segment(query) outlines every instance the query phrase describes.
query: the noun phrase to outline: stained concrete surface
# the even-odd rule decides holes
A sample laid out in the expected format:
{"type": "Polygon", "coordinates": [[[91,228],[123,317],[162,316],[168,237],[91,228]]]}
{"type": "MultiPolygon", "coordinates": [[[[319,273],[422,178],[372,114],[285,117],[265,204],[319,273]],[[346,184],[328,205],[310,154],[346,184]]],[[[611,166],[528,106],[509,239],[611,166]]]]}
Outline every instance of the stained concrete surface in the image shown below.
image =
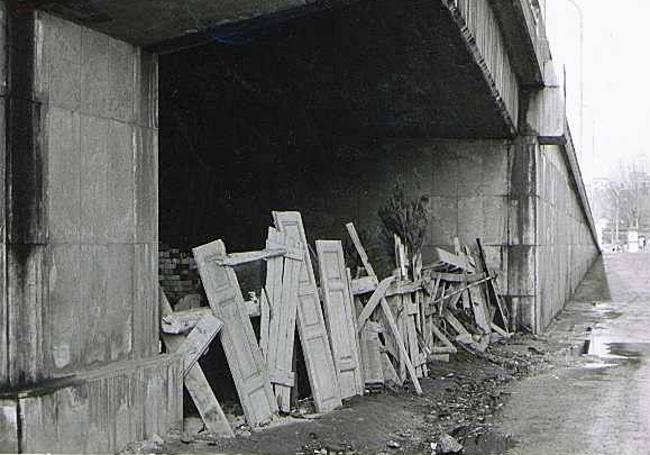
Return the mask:
{"type": "Polygon", "coordinates": [[[550,340],[568,342],[581,348],[583,354],[578,362],[569,362],[570,367],[555,369],[545,374],[529,378],[513,386],[511,399],[501,414],[500,427],[512,434],[519,444],[507,453],[532,455],[553,453],[570,454],[650,454],[650,333],[647,329],[650,318],[650,254],[618,254],[605,256],[595,264],[564,311],[552,326],[548,334],[550,340]]]}

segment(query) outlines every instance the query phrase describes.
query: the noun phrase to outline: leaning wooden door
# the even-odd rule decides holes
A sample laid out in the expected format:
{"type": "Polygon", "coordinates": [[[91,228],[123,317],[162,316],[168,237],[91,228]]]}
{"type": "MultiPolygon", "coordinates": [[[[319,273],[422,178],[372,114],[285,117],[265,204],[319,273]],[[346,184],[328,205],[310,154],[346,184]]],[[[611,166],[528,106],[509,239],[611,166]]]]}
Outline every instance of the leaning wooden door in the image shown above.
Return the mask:
{"type": "Polygon", "coordinates": [[[257,343],[235,272],[231,267],[221,265],[226,256],[225,244],[220,240],[194,248],[193,252],[210,306],[216,316],[224,322],[221,339],[233,379],[237,389],[241,404],[248,422],[253,427],[269,421],[277,409],[265,363],[257,343]]]}
{"type": "Polygon", "coordinates": [[[316,244],[319,264],[320,280],[325,312],[326,321],[328,325],[330,340],[334,362],[337,370],[341,397],[346,398],[363,394],[363,377],[360,370],[356,339],[357,335],[354,322],[353,307],[348,286],[346,268],[341,241],[326,241],[318,240],[316,244]]]}
{"type": "Polygon", "coordinates": [[[318,293],[307,241],[302,222],[300,212],[273,212],[276,227],[282,231],[292,239],[300,242],[303,249],[304,255],[300,273],[298,289],[298,308],[297,317],[298,329],[313,396],[317,411],[322,412],[331,410],[341,405],[341,400],[337,376],[333,360],[318,293]]]}

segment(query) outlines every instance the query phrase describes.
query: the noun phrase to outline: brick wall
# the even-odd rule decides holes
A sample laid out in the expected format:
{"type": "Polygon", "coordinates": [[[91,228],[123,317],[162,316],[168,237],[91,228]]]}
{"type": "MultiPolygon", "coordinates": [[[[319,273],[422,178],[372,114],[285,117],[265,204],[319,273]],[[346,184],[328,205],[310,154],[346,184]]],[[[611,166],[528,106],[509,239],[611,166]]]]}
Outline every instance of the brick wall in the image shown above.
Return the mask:
{"type": "Polygon", "coordinates": [[[159,243],[159,282],[161,287],[171,304],[175,307],[185,297],[194,295],[198,295],[198,302],[202,305],[207,304],[203,290],[199,274],[191,251],[185,249],[173,248],[163,243],[159,243]]]}

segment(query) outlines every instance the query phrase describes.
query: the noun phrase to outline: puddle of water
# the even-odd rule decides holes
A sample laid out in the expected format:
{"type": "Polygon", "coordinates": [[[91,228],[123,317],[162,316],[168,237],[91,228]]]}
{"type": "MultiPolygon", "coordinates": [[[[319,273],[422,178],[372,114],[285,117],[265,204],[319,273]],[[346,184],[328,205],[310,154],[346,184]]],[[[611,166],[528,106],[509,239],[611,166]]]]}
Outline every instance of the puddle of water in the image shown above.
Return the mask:
{"type": "Polygon", "coordinates": [[[650,343],[636,343],[614,342],[601,336],[592,335],[589,339],[585,340],[582,350],[582,354],[586,356],[592,356],[602,360],[605,362],[589,362],[584,368],[600,368],[613,366],[617,366],[622,364],[635,366],[639,366],[646,356],[650,355],[650,343]]]}
{"type": "Polygon", "coordinates": [[[617,366],[618,365],[613,363],[597,362],[591,362],[582,366],[584,369],[593,370],[608,368],[617,366]]]}
{"type": "Polygon", "coordinates": [[[468,427],[461,427],[452,431],[451,435],[459,441],[463,445],[464,449],[463,453],[467,455],[495,455],[502,454],[515,447],[516,443],[511,435],[504,434],[495,430],[486,428],[476,428],[472,429],[468,427]]]}
{"type": "Polygon", "coordinates": [[[602,313],[601,318],[606,319],[617,319],[623,316],[623,312],[611,311],[606,311],[602,313]]]}

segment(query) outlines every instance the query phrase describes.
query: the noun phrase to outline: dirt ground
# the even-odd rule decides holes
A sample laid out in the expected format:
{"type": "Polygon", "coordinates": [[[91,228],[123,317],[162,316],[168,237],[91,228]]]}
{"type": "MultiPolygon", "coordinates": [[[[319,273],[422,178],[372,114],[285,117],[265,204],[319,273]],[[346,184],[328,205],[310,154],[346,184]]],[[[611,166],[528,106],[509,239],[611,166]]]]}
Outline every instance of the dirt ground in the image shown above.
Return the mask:
{"type": "Polygon", "coordinates": [[[216,439],[200,433],[193,435],[176,433],[168,435],[160,451],[166,453],[280,453],[301,454],[432,453],[432,447],[444,433],[451,434],[464,445],[466,454],[499,453],[508,449],[514,442],[508,437],[495,431],[493,424],[496,415],[508,400],[510,384],[523,378],[549,370],[568,347],[563,343],[551,343],[543,338],[519,335],[504,344],[491,346],[485,355],[478,357],[464,351],[452,356],[450,363],[432,363],[430,377],[422,380],[423,396],[418,396],[409,388],[399,389],[389,388],[354,399],[346,403],[343,408],[327,414],[302,418],[280,418],[268,427],[254,432],[239,430],[236,439],[216,439]]]}
{"type": "Polygon", "coordinates": [[[400,389],[388,388],[349,401],[340,409],[324,415],[279,418],[268,427],[252,432],[244,426],[237,429],[237,438],[215,439],[203,433],[173,433],[146,448],[148,452],[181,453],[349,454],[435,453],[432,448],[444,434],[453,435],[464,447],[464,454],[545,454],[554,453],[583,455],[602,454],[647,454],[650,441],[650,332],[646,329],[650,318],[650,254],[624,255],[606,255],[596,262],[571,301],[543,336],[517,335],[505,343],[491,345],[486,354],[478,356],[463,351],[451,357],[451,362],[430,364],[431,376],[422,380],[423,396],[418,396],[409,388],[400,389]]]}

